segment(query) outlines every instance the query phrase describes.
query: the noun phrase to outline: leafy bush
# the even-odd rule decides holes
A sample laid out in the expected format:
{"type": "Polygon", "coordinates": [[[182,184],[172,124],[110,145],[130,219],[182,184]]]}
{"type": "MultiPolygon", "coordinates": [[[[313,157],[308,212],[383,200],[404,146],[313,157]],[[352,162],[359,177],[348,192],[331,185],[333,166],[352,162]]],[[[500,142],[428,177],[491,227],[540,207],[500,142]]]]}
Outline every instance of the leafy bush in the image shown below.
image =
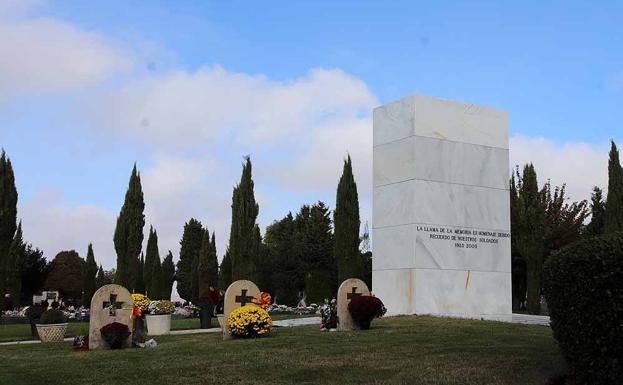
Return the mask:
{"type": "Polygon", "coordinates": [[[246,338],[261,336],[268,333],[272,328],[272,320],[267,311],[253,305],[246,305],[232,311],[228,318],[227,323],[230,333],[234,336],[246,338]]]}
{"type": "Polygon", "coordinates": [[[151,315],[167,315],[175,313],[175,307],[171,301],[165,300],[159,300],[157,301],[151,301],[148,306],[147,313],[151,315]]]}
{"type": "Polygon", "coordinates": [[[131,333],[127,325],[117,322],[113,322],[102,327],[100,330],[102,337],[106,342],[109,345],[110,349],[118,349],[122,348],[124,343],[131,333]]]}
{"type": "Polygon", "coordinates": [[[357,296],[351,299],[348,305],[348,309],[351,316],[361,329],[365,330],[370,328],[370,324],[374,318],[381,317],[385,314],[386,310],[381,300],[376,297],[371,295],[365,296],[357,296]]]}
{"type": "Polygon", "coordinates": [[[60,324],[66,322],[66,318],[62,311],[55,309],[51,309],[45,311],[41,316],[37,324],[60,324]]]}
{"type": "Polygon", "coordinates": [[[46,311],[47,307],[41,304],[35,304],[33,305],[28,307],[28,308],[25,313],[26,317],[32,322],[33,321],[37,321],[41,318],[42,314],[46,311]]]}
{"type": "Polygon", "coordinates": [[[544,290],[549,309],[553,333],[578,382],[592,384],[623,384],[623,234],[618,234],[587,239],[573,244],[550,257],[544,267],[544,290]]]}

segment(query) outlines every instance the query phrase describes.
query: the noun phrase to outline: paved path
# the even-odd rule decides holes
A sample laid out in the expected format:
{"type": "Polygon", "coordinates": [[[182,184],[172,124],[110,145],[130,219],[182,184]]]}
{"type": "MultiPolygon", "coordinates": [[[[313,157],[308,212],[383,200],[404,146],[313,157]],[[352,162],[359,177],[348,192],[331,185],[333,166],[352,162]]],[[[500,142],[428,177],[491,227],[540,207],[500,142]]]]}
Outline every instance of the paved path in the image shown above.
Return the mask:
{"type": "Polygon", "coordinates": [[[512,323],[548,326],[550,325],[550,317],[548,316],[529,315],[525,314],[512,314],[512,323]]]}

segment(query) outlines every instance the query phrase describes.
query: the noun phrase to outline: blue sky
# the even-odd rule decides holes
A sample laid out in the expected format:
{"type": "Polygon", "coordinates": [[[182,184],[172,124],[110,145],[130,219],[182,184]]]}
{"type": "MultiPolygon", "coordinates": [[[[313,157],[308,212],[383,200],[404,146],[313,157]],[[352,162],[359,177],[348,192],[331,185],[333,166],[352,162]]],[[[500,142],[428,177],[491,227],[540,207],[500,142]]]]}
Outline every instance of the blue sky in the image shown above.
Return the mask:
{"type": "Polygon", "coordinates": [[[252,154],[262,226],[307,203],[322,199],[332,206],[342,157],[349,151],[353,156],[364,221],[370,219],[371,173],[371,108],[414,93],[497,107],[508,110],[512,163],[535,162],[541,178],[567,184],[574,199],[586,199],[593,184],[605,185],[605,164],[608,139],[620,139],[623,84],[623,5],[619,2],[525,2],[513,6],[502,2],[376,2],[320,1],[314,2],[98,1],[0,1],[0,97],[0,142],[14,162],[20,196],[20,212],[27,238],[51,257],[60,249],[75,248],[82,254],[91,241],[105,266],[113,267],[112,230],[135,160],[146,181],[147,222],[159,229],[162,255],[169,247],[176,255],[183,221],[193,215],[215,230],[221,252],[228,239],[230,190],[239,177],[242,155],[252,154]]]}

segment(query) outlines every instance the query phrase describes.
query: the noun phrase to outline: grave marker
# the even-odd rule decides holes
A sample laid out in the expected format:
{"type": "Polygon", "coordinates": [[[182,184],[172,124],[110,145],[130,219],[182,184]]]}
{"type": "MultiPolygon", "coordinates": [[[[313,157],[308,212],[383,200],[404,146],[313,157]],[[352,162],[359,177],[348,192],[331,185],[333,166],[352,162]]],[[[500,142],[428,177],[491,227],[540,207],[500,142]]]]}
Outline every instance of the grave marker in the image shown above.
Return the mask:
{"type": "Polygon", "coordinates": [[[337,299],[338,330],[342,331],[353,330],[357,330],[359,327],[353,320],[348,310],[348,304],[352,298],[363,295],[369,295],[370,293],[369,289],[363,280],[352,278],[344,281],[340,286],[338,290],[337,299]]]}
{"type": "Polygon", "coordinates": [[[246,280],[239,280],[232,283],[226,290],[224,298],[224,317],[223,338],[227,339],[231,338],[227,323],[229,315],[236,309],[243,306],[252,304],[252,300],[255,298],[260,299],[260,290],[252,281],[246,280]]]}
{"type": "MultiPolygon", "coordinates": [[[[89,349],[110,349],[101,336],[100,329],[104,326],[113,322],[118,322],[127,325],[132,333],[132,321],[131,317],[133,309],[133,300],[129,291],[120,285],[111,284],[103,286],[95,292],[91,300],[89,330],[89,349]]],[[[131,347],[132,335],[130,334],[122,347],[131,347]]]]}

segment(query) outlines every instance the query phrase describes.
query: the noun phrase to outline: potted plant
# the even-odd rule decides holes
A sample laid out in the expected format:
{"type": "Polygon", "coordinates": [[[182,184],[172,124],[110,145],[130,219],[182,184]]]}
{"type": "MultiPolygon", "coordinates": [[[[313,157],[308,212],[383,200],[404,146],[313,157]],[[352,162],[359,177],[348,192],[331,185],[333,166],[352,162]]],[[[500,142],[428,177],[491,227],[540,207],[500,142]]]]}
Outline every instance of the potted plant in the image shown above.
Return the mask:
{"type": "Polygon", "coordinates": [[[66,318],[62,311],[55,309],[51,309],[45,311],[41,316],[36,326],[37,331],[42,342],[62,342],[67,328],[66,318]]]}
{"type": "Polygon", "coordinates": [[[121,349],[124,345],[131,333],[127,325],[117,322],[113,322],[106,325],[100,329],[101,336],[111,349],[121,349]]]}
{"type": "Polygon", "coordinates": [[[166,335],[170,333],[171,319],[171,314],[175,312],[175,307],[171,301],[165,300],[160,300],[156,301],[151,301],[148,307],[146,316],[145,316],[147,327],[147,331],[149,335],[166,335]]]}
{"type": "Polygon", "coordinates": [[[386,310],[381,300],[372,295],[363,295],[361,296],[357,296],[351,299],[348,305],[348,310],[354,322],[358,325],[361,330],[366,330],[370,328],[371,321],[375,318],[381,317],[385,314],[386,310]]]}

